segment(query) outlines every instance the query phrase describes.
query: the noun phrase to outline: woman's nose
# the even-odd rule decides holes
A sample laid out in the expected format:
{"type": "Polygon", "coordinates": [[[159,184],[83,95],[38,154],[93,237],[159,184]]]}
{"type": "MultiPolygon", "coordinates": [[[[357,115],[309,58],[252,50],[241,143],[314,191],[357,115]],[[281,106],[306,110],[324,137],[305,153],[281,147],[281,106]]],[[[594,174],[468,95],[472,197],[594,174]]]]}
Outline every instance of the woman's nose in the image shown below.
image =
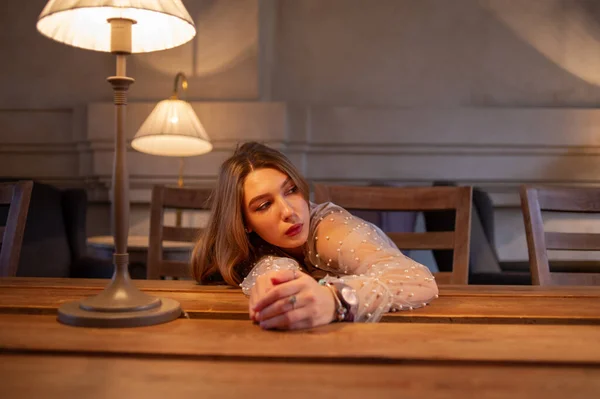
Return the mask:
{"type": "Polygon", "coordinates": [[[289,203],[284,199],[282,201],[282,217],[284,220],[288,219],[292,216],[294,212],[293,209],[289,203]]]}

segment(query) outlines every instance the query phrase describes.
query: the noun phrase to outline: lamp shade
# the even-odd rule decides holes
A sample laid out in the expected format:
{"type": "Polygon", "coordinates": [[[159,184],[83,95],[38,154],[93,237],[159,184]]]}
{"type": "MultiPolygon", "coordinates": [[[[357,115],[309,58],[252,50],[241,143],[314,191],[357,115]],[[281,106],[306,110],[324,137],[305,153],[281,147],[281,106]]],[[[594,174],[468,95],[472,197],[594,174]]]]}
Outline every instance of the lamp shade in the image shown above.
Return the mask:
{"type": "Polygon", "coordinates": [[[129,19],[135,21],[131,31],[131,53],[139,53],[155,51],[176,47],[192,39],[196,32],[193,21],[180,0],[49,0],[38,19],[37,28],[43,35],[60,42],[73,46],[91,50],[107,52],[111,52],[111,25],[107,20],[117,18],[129,19]]]}
{"type": "Polygon", "coordinates": [[[137,132],[132,142],[132,147],[138,151],[155,155],[184,157],[204,154],[211,151],[213,147],[207,134],[190,103],[179,99],[169,99],[159,102],[137,132]]]}

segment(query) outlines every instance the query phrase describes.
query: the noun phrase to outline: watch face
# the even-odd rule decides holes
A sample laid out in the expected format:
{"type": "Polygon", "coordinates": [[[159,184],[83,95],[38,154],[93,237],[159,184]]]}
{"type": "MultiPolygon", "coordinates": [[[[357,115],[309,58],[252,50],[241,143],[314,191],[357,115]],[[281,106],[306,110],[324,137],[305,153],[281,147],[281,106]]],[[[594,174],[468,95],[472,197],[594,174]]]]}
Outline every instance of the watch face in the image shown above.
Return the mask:
{"type": "Polygon", "coordinates": [[[342,296],[347,303],[352,306],[354,306],[358,305],[358,299],[356,293],[351,287],[346,286],[342,288],[340,292],[342,296]]]}

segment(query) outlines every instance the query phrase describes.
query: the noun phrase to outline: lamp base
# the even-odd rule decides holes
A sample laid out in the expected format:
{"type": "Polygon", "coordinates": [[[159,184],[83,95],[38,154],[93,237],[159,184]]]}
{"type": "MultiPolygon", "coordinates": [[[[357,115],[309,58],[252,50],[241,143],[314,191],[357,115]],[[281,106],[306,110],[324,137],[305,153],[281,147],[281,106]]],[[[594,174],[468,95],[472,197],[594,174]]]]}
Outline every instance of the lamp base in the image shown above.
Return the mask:
{"type": "Polygon", "coordinates": [[[66,303],[59,307],[58,312],[58,321],[65,324],[74,326],[110,328],[147,326],[169,322],[179,317],[182,312],[180,305],[177,301],[166,298],[157,298],[161,303],[157,306],[145,310],[111,311],[88,310],[81,307],[81,302],[72,302],[66,303]]]}

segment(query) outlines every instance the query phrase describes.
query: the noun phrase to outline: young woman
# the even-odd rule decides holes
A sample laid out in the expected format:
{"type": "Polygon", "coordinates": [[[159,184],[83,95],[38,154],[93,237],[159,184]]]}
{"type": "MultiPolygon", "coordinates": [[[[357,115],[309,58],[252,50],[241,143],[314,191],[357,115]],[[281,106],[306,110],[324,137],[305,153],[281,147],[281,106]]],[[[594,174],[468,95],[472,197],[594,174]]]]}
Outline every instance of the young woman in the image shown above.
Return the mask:
{"type": "Polygon", "coordinates": [[[381,230],[331,203],[317,204],[309,203],[309,188],[306,181],[292,164],[282,153],[258,143],[252,142],[241,145],[222,165],[213,199],[208,227],[194,250],[192,262],[194,278],[203,284],[223,279],[229,285],[240,285],[249,299],[249,316],[264,329],[302,329],[327,324],[333,321],[377,322],[387,311],[408,310],[423,306],[437,296],[438,290],[432,274],[426,267],[404,256],[381,230]],[[312,277],[320,271],[331,273],[318,282],[312,277]]]}

